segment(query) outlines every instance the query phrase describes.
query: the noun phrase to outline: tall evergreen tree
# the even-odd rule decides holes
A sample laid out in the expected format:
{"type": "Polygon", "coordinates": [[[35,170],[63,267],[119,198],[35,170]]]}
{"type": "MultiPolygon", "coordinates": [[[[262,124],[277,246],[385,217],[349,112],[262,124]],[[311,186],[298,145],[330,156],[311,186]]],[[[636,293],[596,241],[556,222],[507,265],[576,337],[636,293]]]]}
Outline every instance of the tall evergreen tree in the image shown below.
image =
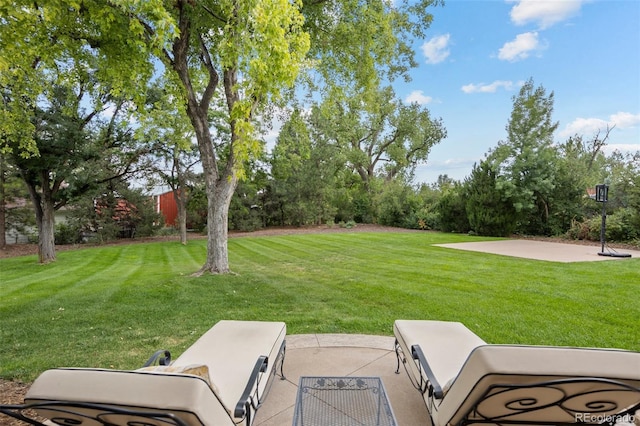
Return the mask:
{"type": "Polygon", "coordinates": [[[337,148],[320,135],[313,135],[308,127],[308,123],[299,110],[295,110],[282,128],[271,156],[271,171],[273,179],[269,187],[270,217],[277,225],[295,225],[316,224],[333,221],[336,213],[335,200],[336,194],[344,184],[337,180],[344,161],[339,160],[342,156],[338,153],[337,148]]]}
{"type": "Polygon", "coordinates": [[[552,119],[554,96],[553,91],[548,96],[543,86],[534,87],[533,79],[529,79],[521,88],[518,95],[513,97],[513,109],[506,128],[508,137],[506,141],[501,141],[488,158],[497,174],[497,188],[505,193],[506,197],[512,200],[518,215],[518,232],[535,234],[548,232],[548,224],[550,213],[550,197],[556,185],[556,165],[557,155],[553,145],[553,135],[558,126],[552,119]]]}
{"type": "Polygon", "coordinates": [[[467,216],[471,229],[480,235],[491,236],[509,236],[514,230],[516,226],[516,213],[513,203],[504,192],[497,188],[498,178],[490,163],[483,160],[479,165],[475,165],[470,176],[466,180],[464,184],[465,203],[467,216]]]}

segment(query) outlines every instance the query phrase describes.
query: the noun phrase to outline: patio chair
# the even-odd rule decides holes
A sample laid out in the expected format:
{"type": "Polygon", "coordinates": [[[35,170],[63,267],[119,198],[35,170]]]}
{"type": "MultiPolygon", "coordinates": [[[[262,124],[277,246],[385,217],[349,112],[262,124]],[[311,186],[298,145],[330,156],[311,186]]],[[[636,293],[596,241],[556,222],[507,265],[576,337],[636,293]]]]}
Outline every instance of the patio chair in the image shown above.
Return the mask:
{"type": "Polygon", "coordinates": [[[238,321],[219,321],[172,363],[168,351],[158,351],[141,369],[128,371],[88,368],[60,368],[45,371],[35,380],[25,397],[24,405],[0,406],[0,412],[34,425],[45,424],[33,419],[32,412],[60,425],[145,425],[214,426],[243,424],[249,426],[268,393],[272,380],[278,372],[283,379],[286,325],[280,322],[238,321]],[[149,365],[156,362],[161,365],[149,365]]]}
{"type": "Polygon", "coordinates": [[[474,425],[490,424],[498,425],[634,424],[640,425],[640,353],[622,350],[487,344],[462,324],[454,322],[398,320],[394,322],[395,346],[397,357],[397,374],[403,364],[411,382],[422,395],[434,426],[474,425]]]}

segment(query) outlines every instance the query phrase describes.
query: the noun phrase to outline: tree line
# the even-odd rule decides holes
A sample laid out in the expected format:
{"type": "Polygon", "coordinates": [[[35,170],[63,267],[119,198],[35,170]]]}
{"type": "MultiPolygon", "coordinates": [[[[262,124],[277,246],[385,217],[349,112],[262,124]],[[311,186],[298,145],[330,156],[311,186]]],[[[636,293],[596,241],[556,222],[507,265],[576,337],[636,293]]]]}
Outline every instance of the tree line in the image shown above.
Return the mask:
{"type": "MultiPolygon", "coordinates": [[[[325,116],[326,106],[318,105],[307,112],[294,108],[281,128],[273,148],[246,165],[229,207],[229,230],[250,231],[273,226],[304,226],[308,225],[353,226],[358,223],[377,223],[390,226],[494,236],[523,235],[565,236],[576,239],[599,240],[601,205],[587,196],[587,189],[606,182],[609,188],[607,240],[633,242],[640,238],[640,155],[603,152],[611,129],[603,129],[588,139],[577,134],[558,144],[552,138],[558,124],[552,120],[553,95],[530,80],[523,85],[518,95],[513,97],[513,110],[507,124],[507,140],[499,141],[461,182],[442,174],[435,183],[413,184],[413,173],[417,164],[427,159],[429,148],[443,138],[446,131],[440,120],[430,120],[427,111],[410,106],[412,132],[422,132],[421,147],[406,150],[394,160],[377,154],[373,141],[361,152],[339,134],[338,119],[325,116]],[[426,126],[416,126],[416,112],[424,114],[426,126]],[[384,167],[374,163],[384,157],[384,167]]],[[[40,156],[3,161],[4,202],[27,197],[38,185],[28,178],[42,173],[39,168],[49,163],[45,176],[69,175],[59,164],[91,171],[92,180],[82,179],[82,173],[71,173],[58,188],[55,197],[66,204],[66,220],[55,227],[56,244],[102,241],[129,235],[125,230],[134,228],[137,236],[149,236],[166,231],[146,188],[135,188],[135,176],[151,185],[164,184],[173,190],[181,212],[175,225],[186,238],[186,228],[202,233],[207,227],[207,198],[203,174],[197,171],[197,145],[188,143],[189,129],[160,109],[147,128],[150,140],[175,140],[175,144],[144,144],[110,156],[100,136],[114,125],[113,116],[86,139],[80,150],[67,142],[78,142],[77,138],[62,137],[79,126],[67,124],[59,102],[51,103],[39,126],[69,126],[63,133],[49,132],[58,139],[40,145],[40,156]],[[83,186],[92,189],[77,197],[72,193],[83,186]],[[129,167],[134,173],[124,172],[129,167]]],[[[392,119],[380,125],[378,140],[398,140],[403,130],[391,125],[408,109],[399,103],[389,109],[392,119]]],[[[4,222],[14,229],[25,229],[33,221],[33,209],[9,209],[4,222]]],[[[396,153],[412,145],[405,135],[396,153]]],[[[366,129],[369,118],[363,118],[362,125],[366,129]]]]}
{"type": "Polygon", "coordinates": [[[612,241],[637,242],[640,237],[640,154],[606,153],[603,149],[613,128],[608,127],[589,137],[575,135],[560,143],[553,140],[558,123],[553,120],[554,95],[530,78],[513,98],[513,109],[506,126],[507,138],[492,148],[463,181],[456,181],[443,174],[434,184],[413,184],[413,168],[418,161],[407,162],[408,166],[403,167],[387,162],[369,177],[364,178],[357,165],[349,162],[349,154],[331,139],[331,129],[325,127],[314,109],[307,117],[297,112],[286,122],[270,156],[264,160],[264,168],[255,168],[252,177],[240,185],[230,212],[230,225],[237,229],[252,229],[268,226],[293,226],[354,221],[420,229],[427,229],[492,236],[508,236],[512,234],[550,236],[566,236],[570,238],[596,240],[600,239],[601,205],[588,196],[587,189],[600,184],[608,184],[610,197],[606,205],[608,217],[607,238],[612,241]],[[399,169],[402,173],[388,173],[399,169]]]}
{"type": "Polygon", "coordinates": [[[410,39],[424,37],[432,18],[429,9],[444,3],[437,0],[408,1],[278,0],[161,1],[107,0],[38,3],[22,0],[0,7],[0,226],[23,226],[29,214],[5,207],[20,196],[30,199],[42,264],[55,260],[55,239],[86,235],[106,239],[135,227],[139,236],[161,226],[140,183],[162,183],[174,190],[182,242],[186,243],[187,225],[207,233],[207,258],[200,272],[228,272],[227,230],[312,224],[372,222],[396,226],[495,235],[517,233],[555,235],[568,232],[583,238],[598,207],[584,197],[585,189],[603,181],[611,185],[610,213],[626,240],[638,239],[638,156],[603,153],[610,128],[588,139],[579,134],[560,144],[553,142],[553,95],[529,80],[515,98],[505,141],[500,141],[461,183],[442,175],[434,185],[413,185],[415,167],[427,161],[431,147],[446,140],[446,125],[420,104],[406,104],[394,93],[393,81],[409,78],[408,71],[416,65],[410,39]],[[272,151],[266,152],[263,137],[275,120],[284,122],[272,151]],[[71,220],[55,226],[55,214],[64,209],[71,220]]]}

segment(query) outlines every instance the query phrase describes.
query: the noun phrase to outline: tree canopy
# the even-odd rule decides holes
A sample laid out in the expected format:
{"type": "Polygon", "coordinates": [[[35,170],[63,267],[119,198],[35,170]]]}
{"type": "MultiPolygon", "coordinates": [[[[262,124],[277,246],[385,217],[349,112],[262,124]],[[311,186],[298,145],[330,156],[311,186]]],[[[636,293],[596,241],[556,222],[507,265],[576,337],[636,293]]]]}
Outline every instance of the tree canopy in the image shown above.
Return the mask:
{"type": "Polygon", "coordinates": [[[1,88],[11,93],[2,114],[12,119],[2,123],[2,146],[27,154],[35,152],[32,132],[18,135],[17,111],[30,117],[38,101],[39,89],[48,69],[64,66],[66,59],[92,58],[97,80],[115,95],[127,93],[140,108],[144,105],[145,87],[155,72],[173,74],[167,80],[177,85],[196,136],[204,171],[209,206],[207,259],[201,271],[224,272],[229,271],[226,241],[228,208],[243,162],[255,155],[260,146],[253,130],[254,115],[268,103],[279,97],[283,88],[293,84],[309,48],[309,37],[302,29],[301,3],[287,0],[268,0],[200,2],[181,0],[168,4],[160,0],[138,1],[128,0],[77,2],[52,1],[43,5],[22,0],[4,8],[0,28],[2,54],[0,58],[1,88]],[[219,142],[228,146],[224,165],[219,164],[209,127],[209,114],[213,98],[218,95],[225,97],[230,139],[219,142]],[[22,58],[13,63],[11,57],[22,58]]]}

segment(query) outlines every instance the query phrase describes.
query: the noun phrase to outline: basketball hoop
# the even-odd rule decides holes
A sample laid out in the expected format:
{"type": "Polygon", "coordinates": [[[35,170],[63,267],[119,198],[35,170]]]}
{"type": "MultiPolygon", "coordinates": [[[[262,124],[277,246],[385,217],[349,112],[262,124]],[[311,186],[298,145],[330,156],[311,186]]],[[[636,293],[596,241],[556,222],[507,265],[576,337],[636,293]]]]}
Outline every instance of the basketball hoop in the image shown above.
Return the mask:
{"type": "Polygon", "coordinates": [[[609,188],[607,184],[601,184],[594,187],[586,189],[589,198],[601,203],[602,203],[602,217],[600,237],[601,243],[601,250],[597,255],[604,256],[626,258],[631,257],[631,255],[626,253],[619,253],[614,250],[610,250],[605,253],[606,237],[606,204],[608,200],[608,190],[609,188]]]}

